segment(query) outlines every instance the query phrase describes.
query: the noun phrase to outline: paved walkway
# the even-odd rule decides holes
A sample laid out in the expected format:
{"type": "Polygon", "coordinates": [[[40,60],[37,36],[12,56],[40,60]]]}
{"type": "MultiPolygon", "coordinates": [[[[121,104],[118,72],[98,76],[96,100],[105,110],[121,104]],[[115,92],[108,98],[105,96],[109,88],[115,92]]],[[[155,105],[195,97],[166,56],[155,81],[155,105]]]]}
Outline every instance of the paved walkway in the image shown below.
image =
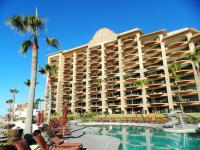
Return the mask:
{"type": "Polygon", "coordinates": [[[64,141],[67,142],[75,142],[82,143],[85,150],[118,150],[120,144],[120,140],[116,138],[108,136],[96,135],[91,135],[85,134],[87,135],[84,135],[78,138],[70,139],[64,141]]]}

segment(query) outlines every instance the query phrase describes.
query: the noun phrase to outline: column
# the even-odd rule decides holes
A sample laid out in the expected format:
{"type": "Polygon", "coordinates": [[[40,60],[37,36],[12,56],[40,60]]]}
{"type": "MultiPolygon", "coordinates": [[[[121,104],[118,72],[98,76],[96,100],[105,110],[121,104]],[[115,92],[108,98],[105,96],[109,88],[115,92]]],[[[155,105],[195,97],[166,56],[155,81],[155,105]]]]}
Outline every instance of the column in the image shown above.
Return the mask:
{"type": "Polygon", "coordinates": [[[167,91],[167,96],[168,100],[169,110],[174,110],[173,102],[172,93],[172,92],[170,84],[170,80],[168,68],[167,59],[165,49],[165,43],[161,40],[163,40],[163,35],[159,35],[159,36],[161,43],[161,48],[163,63],[163,67],[165,78],[166,85],[167,91]]]}
{"type": "Polygon", "coordinates": [[[89,89],[89,81],[90,77],[89,75],[90,67],[89,69],[90,65],[89,63],[90,55],[89,57],[90,52],[89,48],[87,48],[86,53],[86,112],[89,112],[90,110],[90,104],[89,89]]]}
{"type": "Polygon", "coordinates": [[[74,51],[73,56],[73,72],[72,87],[72,96],[71,105],[71,109],[74,115],[75,113],[75,90],[76,76],[76,54],[74,51]]]}
{"type": "Polygon", "coordinates": [[[123,75],[125,74],[123,68],[123,63],[122,59],[123,61],[122,50],[122,44],[121,39],[118,39],[118,53],[119,57],[118,55],[119,59],[119,70],[120,86],[120,93],[121,107],[121,111],[124,111],[125,114],[127,114],[126,105],[127,107],[125,99],[124,86],[124,80],[123,75]]]}
{"type": "Polygon", "coordinates": [[[59,114],[61,114],[62,110],[62,100],[63,102],[62,97],[63,85],[62,87],[63,83],[63,76],[64,62],[63,55],[61,52],[59,55],[58,73],[58,79],[57,86],[57,90],[56,94],[57,92],[56,101],[56,112],[59,114]]]}
{"type": "MultiPolygon", "coordinates": [[[[138,49],[139,64],[140,72],[140,79],[144,80],[145,79],[144,72],[143,60],[142,53],[142,45],[140,39],[140,33],[138,33],[136,34],[138,49]]],[[[148,112],[149,114],[147,104],[146,91],[145,86],[142,86],[142,94],[143,108],[145,114],[145,110],[146,111],[148,115],[148,112]]]]}
{"type": "Polygon", "coordinates": [[[102,82],[101,81],[102,85],[102,91],[101,95],[102,105],[102,115],[106,110],[107,106],[106,105],[106,94],[105,79],[106,75],[105,74],[105,48],[104,44],[101,44],[101,58],[102,72],[101,80],[102,82]]]}

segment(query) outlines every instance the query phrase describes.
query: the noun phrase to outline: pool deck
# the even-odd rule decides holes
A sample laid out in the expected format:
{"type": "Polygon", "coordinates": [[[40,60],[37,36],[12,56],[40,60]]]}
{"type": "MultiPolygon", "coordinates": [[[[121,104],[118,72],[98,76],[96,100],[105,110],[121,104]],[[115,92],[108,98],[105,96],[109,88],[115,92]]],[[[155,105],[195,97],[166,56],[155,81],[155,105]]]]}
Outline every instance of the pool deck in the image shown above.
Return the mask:
{"type": "Polygon", "coordinates": [[[118,150],[120,144],[120,140],[114,137],[108,136],[96,135],[92,135],[86,134],[82,136],[81,137],[72,139],[72,138],[65,140],[65,142],[75,142],[82,143],[83,145],[83,149],[86,150],[118,150]]]}
{"type": "Polygon", "coordinates": [[[65,138],[65,142],[69,142],[73,143],[75,142],[82,143],[83,145],[83,150],[118,150],[119,147],[121,142],[120,141],[119,139],[114,137],[101,135],[97,135],[93,134],[95,133],[102,129],[98,127],[90,127],[92,126],[85,127],[81,127],[74,124],[72,124],[70,129],[72,133],[73,134],[65,138]]]}
{"type": "Polygon", "coordinates": [[[165,128],[161,127],[164,125],[162,124],[158,124],[142,123],[128,123],[112,122],[86,122],[84,123],[76,123],[79,125],[90,126],[101,125],[99,126],[108,125],[124,125],[131,126],[146,127],[154,128],[159,129],[163,129],[163,131],[167,132],[182,133],[195,133],[195,128],[196,130],[197,125],[191,124],[184,125],[186,126],[183,128],[165,128]]]}
{"type": "Polygon", "coordinates": [[[158,128],[156,129],[162,128],[162,124],[157,124],[143,123],[131,123],[117,122],[87,122],[83,123],[85,122],[81,123],[82,122],[76,124],[79,125],[89,126],[102,125],[118,125],[116,126],[120,125],[135,126],[141,127],[145,127],[158,128]]]}

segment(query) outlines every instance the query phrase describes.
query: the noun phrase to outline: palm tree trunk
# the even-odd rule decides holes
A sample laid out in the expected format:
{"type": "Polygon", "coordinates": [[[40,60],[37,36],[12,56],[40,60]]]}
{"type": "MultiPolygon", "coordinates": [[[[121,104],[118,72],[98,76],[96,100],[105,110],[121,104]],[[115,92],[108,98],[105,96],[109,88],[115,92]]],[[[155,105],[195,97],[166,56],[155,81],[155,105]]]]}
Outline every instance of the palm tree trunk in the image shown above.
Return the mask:
{"type": "Polygon", "coordinates": [[[48,78],[50,78],[50,82],[49,93],[49,107],[47,120],[47,124],[49,124],[51,117],[52,101],[52,86],[51,77],[48,78]]]}
{"type": "Polygon", "coordinates": [[[14,109],[15,101],[15,94],[13,94],[13,102],[12,106],[13,104],[12,111],[12,121],[14,121],[15,117],[15,107],[14,109]]]}
{"type": "Polygon", "coordinates": [[[174,73],[175,84],[178,90],[178,94],[177,92],[180,103],[181,110],[183,113],[183,107],[181,103],[182,101],[182,97],[180,95],[180,87],[179,87],[177,82],[176,79],[176,74],[174,73]]]}
{"type": "Polygon", "coordinates": [[[29,100],[28,104],[26,117],[25,124],[25,134],[30,134],[32,133],[32,129],[33,113],[33,106],[35,95],[35,88],[37,76],[37,66],[38,50],[38,45],[37,41],[35,41],[32,48],[32,62],[31,79],[29,93],[29,100]]]}

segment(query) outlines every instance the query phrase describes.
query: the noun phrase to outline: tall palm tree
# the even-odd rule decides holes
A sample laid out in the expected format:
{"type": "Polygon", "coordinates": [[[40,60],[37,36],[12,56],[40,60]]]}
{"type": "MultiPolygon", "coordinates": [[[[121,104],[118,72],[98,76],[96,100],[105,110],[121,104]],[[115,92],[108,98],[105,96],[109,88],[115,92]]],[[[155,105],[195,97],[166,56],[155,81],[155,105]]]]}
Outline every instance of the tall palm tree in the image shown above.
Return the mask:
{"type": "MultiPolygon", "coordinates": [[[[28,79],[23,83],[28,87],[30,87],[31,81],[30,83],[30,79],[28,79]]],[[[36,85],[40,83],[36,82],[36,85]]]]}
{"type": "MultiPolygon", "coordinates": [[[[142,80],[137,80],[135,83],[136,86],[143,88],[148,85],[149,81],[146,79],[140,79],[142,80]]],[[[148,107],[147,108],[147,114],[149,114],[148,107]]]]}
{"type": "MultiPolygon", "coordinates": [[[[182,102],[183,101],[181,96],[180,93],[180,89],[181,89],[177,82],[179,81],[182,76],[183,75],[178,75],[176,72],[180,70],[181,70],[182,66],[179,64],[170,64],[168,67],[169,71],[172,72],[172,75],[174,79],[174,83],[175,87],[177,90],[178,98],[181,103],[182,102]]],[[[182,104],[180,103],[181,111],[183,111],[183,107],[182,104]]]]}
{"type": "Polygon", "coordinates": [[[15,107],[14,109],[15,102],[15,98],[16,94],[20,91],[14,88],[9,90],[12,95],[13,93],[13,102],[12,106],[13,104],[12,109],[12,122],[15,118],[15,107]]]}
{"type": "Polygon", "coordinates": [[[40,67],[39,71],[42,75],[46,75],[48,78],[49,95],[49,101],[48,99],[49,103],[48,114],[47,123],[49,123],[51,116],[51,111],[52,103],[51,105],[52,99],[52,80],[53,76],[55,76],[57,72],[58,68],[57,68],[56,64],[46,64],[44,68],[40,67]]]}
{"type": "Polygon", "coordinates": [[[8,106],[10,107],[9,110],[10,112],[9,113],[11,117],[12,113],[12,107],[11,106],[13,102],[13,99],[9,99],[5,102],[10,105],[8,106]]]}
{"type": "Polygon", "coordinates": [[[195,69],[197,73],[199,80],[200,78],[200,65],[199,67],[200,59],[200,47],[198,47],[194,49],[194,51],[188,54],[187,55],[188,59],[191,60],[195,67],[195,69]]]}
{"type": "MultiPolygon", "coordinates": [[[[21,50],[22,54],[26,54],[28,50],[32,48],[32,59],[31,78],[30,77],[31,81],[29,92],[29,98],[27,110],[27,114],[25,124],[25,133],[27,133],[31,134],[32,132],[32,128],[33,110],[33,106],[35,95],[35,91],[37,75],[37,71],[38,53],[39,46],[38,42],[38,38],[42,36],[40,36],[41,31],[44,31],[46,23],[45,19],[43,18],[38,17],[38,14],[36,9],[35,15],[32,16],[16,15],[8,18],[7,22],[6,22],[8,26],[9,26],[17,31],[22,34],[28,34],[30,37],[22,43],[21,48],[21,50]]],[[[49,46],[56,48],[58,48],[59,43],[57,39],[53,38],[50,38],[46,37],[46,41],[49,46]]]]}

